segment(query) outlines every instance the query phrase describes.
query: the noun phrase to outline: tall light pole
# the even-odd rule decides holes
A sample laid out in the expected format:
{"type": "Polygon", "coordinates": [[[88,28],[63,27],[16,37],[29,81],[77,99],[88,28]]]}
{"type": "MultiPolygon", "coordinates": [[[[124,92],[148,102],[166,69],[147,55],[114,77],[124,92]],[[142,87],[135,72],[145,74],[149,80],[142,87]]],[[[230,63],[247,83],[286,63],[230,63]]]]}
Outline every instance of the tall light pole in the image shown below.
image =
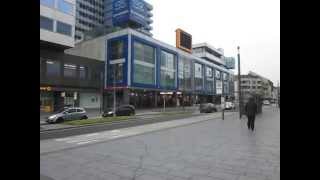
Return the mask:
{"type": "Polygon", "coordinates": [[[113,109],[114,113],[113,111],[113,117],[117,116],[116,115],[116,85],[115,87],[116,83],[116,63],[114,66],[113,72],[114,70],[113,81],[113,90],[114,88],[113,93],[113,109]]]}
{"type": "Polygon", "coordinates": [[[100,115],[102,113],[103,105],[103,101],[104,97],[103,99],[104,85],[104,74],[102,71],[100,74],[101,82],[99,83],[101,83],[100,87],[101,85],[100,90],[101,95],[100,102],[100,115]]]}
{"type": "Polygon", "coordinates": [[[241,113],[242,107],[242,102],[241,87],[241,75],[240,60],[240,46],[237,47],[238,52],[237,57],[238,55],[238,89],[239,105],[239,117],[241,120],[242,116],[242,111],[241,113]]]}

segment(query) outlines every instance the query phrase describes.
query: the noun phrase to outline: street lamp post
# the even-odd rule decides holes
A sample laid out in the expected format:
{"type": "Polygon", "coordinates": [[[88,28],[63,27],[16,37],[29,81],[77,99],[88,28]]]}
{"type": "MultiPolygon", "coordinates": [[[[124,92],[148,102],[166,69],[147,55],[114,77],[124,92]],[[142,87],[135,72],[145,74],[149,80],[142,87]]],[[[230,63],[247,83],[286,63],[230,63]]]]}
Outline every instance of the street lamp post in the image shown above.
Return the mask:
{"type": "Polygon", "coordinates": [[[238,89],[239,105],[239,116],[241,120],[242,117],[242,111],[241,113],[242,107],[242,102],[241,87],[241,75],[240,60],[240,46],[237,47],[238,52],[237,56],[238,54],[238,89]]]}
{"type": "Polygon", "coordinates": [[[104,85],[104,74],[102,71],[100,75],[101,81],[101,86],[100,84],[101,88],[100,91],[101,95],[100,104],[100,115],[102,113],[103,105],[103,101],[104,97],[103,99],[104,85]]]}
{"type": "Polygon", "coordinates": [[[116,79],[115,81],[116,77],[116,65],[114,65],[114,70],[113,68],[114,73],[113,78],[113,90],[114,88],[113,93],[113,109],[114,113],[113,111],[113,117],[117,116],[116,115],[116,85],[115,87],[116,83],[116,79]]]}

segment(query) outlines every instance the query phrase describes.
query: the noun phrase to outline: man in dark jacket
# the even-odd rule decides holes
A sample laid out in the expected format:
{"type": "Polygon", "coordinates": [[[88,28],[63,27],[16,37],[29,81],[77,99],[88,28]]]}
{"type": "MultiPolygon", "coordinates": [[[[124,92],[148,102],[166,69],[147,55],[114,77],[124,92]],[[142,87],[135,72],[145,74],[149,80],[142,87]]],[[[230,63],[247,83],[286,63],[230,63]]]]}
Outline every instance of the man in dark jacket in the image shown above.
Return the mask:
{"type": "Polygon", "coordinates": [[[246,114],[248,118],[248,123],[247,123],[249,131],[251,128],[252,132],[254,130],[254,126],[255,116],[257,112],[257,104],[255,103],[253,98],[250,98],[248,102],[246,103],[245,108],[246,114]]]}

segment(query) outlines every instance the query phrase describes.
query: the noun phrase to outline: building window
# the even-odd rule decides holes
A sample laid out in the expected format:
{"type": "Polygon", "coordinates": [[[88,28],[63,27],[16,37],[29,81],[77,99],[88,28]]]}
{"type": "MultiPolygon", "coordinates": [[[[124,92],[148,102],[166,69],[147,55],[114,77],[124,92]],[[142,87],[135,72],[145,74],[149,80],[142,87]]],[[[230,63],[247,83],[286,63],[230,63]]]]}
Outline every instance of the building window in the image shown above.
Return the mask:
{"type": "Polygon", "coordinates": [[[221,78],[221,74],[220,71],[216,70],[215,73],[215,75],[216,79],[220,79],[221,78]]]}
{"type": "Polygon", "coordinates": [[[163,87],[175,87],[176,83],[176,56],[173,54],[163,51],[161,51],[161,62],[160,81],[160,85],[163,87]]]}
{"type": "Polygon", "coordinates": [[[65,1],[66,0],[58,0],[58,9],[62,12],[66,13],[67,14],[71,14],[71,15],[73,14],[73,10],[74,8],[73,4],[70,3],[65,1]]]}
{"type": "Polygon", "coordinates": [[[69,36],[72,36],[72,26],[68,24],[57,21],[57,27],[56,31],[59,33],[69,36]]]}
{"type": "Polygon", "coordinates": [[[213,69],[210,67],[206,67],[206,80],[205,87],[206,85],[206,90],[212,93],[213,93],[214,79],[213,73],[213,69]]]}
{"type": "Polygon", "coordinates": [[[64,77],[67,77],[76,78],[77,74],[76,67],[76,65],[72,64],[64,64],[64,77]]]}
{"type": "Polygon", "coordinates": [[[46,63],[46,74],[47,76],[56,77],[60,76],[60,62],[47,60],[46,63]]]}
{"type": "Polygon", "coordinates": [[[123,66],[124,61],[123,60],[125,56],[124,53],[124,44],[123,40],[112,40],[109,45],[110,51],[110,55],[109,59],[110,63],[109,77],[109,81],[112,83],[114,82],[118,83],[122,83],[123,79],[123,66]],[[118,60],[122,60],[118,62],[116,62],[116,61],[118,60]]]}
{"type": "Polygon", "coordinates": [[[206,70],[206,77],[209,78],[213,78],[213,71],[211,67],[207,67],[206,70]]]}
{"type": "Polygon", "coordinates": [[[194,65],[195,70],[194,68],[195,74],[195,90],[202,90],[203,88],[203,68],[202,64],[196,63],[194,65]]]}
{"type": "Polygon", "coordinates": [[[228,80],[228,74],[227,73],[223,73],[223,80],[226,81],[228,80]]]}
{"type": "Polygon", "coordinates": [[[191,91],[192,90],[191,83],[191,78],[192,64],[191,59],[188,58],[183,56],[181,56],[179,57],[178,66],[178,70],[179,86],[179,90],[191,91]]]}
{"type": "Polygon", "coordinates": [[[149,84],[155,84],[155,48],[152,47],[138,42],[134,42],[134,82],[136,83],[149,84]]]}
{"type": "Polygon", "coordinates": [[[117,63],[119,64],[114,64],[110,65],[111,67],[109,71],[110,74],[109,75],[111,84],[112,83],[122,83],[123,79],[123,64],[121,63],[117,63]],[[115,80],[114,78],[115,76],[115,80]]]}
{"type": "Polygon", "coordinates": [[[86,67],[84,66],[79,66],[79,78],[82,79],[86,79],[86,67]]]}
{"type": "Polygon", "coordinates": [[[40,4],[43,5],[54,8],[54,4],[55,0],[40,0],[40,4]]]}
{"type": "Polygon", "coordinates": [[[53,20],[49,18],[42,16],[40,16],[40,28],[43,29],[50,31],[53,31],[53,20]]]}
{"type": "Polygon", "coordinates": [[[124,58],[124,42],[121,40],[114,40],[116,41],[111,41],[110,56],[110,60],[120,59],[124,58]]]}

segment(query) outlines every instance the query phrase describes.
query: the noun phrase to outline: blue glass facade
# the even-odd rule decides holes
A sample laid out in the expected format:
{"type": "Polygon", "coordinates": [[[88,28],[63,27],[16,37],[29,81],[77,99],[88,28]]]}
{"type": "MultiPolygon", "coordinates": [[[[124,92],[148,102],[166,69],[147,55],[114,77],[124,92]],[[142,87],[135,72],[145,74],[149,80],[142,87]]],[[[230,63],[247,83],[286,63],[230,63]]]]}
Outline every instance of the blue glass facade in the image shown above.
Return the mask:
{"type": "Polygon", "coordinates": [[[154,41],[147,38],[139,37],[133,34],[129,34],[109,39],[106,42],[107,51],[106,62],[106,89],[112,88],[114,83],[116,87],[122,87],[132,89],[136,88],[141,89],[161,91],[186,92],[195,93],[193,94],[214,95],[220,94],[229,95],[229,86],[229,71],[213,64],[209,64],[190,54],[182,53],[179,49],[174,50],[154,41]],[[116,73],[118,77],[114,82],[113,78],[116,73]],[[116,68],[118,73],[114,72],[116,68]],[[114,66],[118,63],[118,67],[114,66]]]}

